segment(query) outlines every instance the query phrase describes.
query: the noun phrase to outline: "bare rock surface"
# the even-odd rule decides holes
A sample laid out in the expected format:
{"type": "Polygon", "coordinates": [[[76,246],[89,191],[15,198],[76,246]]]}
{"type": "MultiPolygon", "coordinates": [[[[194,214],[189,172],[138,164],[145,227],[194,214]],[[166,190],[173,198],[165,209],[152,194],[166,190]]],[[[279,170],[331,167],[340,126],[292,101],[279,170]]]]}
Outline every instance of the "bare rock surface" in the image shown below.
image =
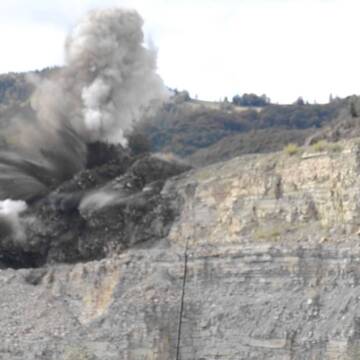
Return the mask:
{"type": "Polygon", "coordinates": [[[90,169],[84,170],[39,201],[34,203],[22,217],[20,222],[26,237],[25,239],[18,239],[12,234],[0,233],[0,263],[14,268],[42,266],[46,264],[63,262],[68,263],[98,259],[118,253],[138,243],[148,242],[166,237],[178,209],[174,196],[170,193],[161,195],[161,191],[167,178],[182,173],[190,168],[186,165],[168,161],[154,155],[147,155],[127,161],[127,166],[112,163],[90,169]]]}
{"type": "MultiPolygon", "coordinates": [[[[343,144],[341,150],[290,156],[275,154],[242,157],[178,175],[166,181],[163,186],[152,185],[152,179],[140,186],[142,194],[148,185],[158,199],[155,206],[142,214],[145,220],[161,202],[174,212],[164,231],[120,249],[105,252],[99,257],[80,262],[64,264],[61,259],[52,257],[36,268],[0,270],[1,296],[0,359],[81,360],[146,360],[285,359],[354,360],[360,358],[360,217],[359,198],[360,148],[357,139],[343,144]]],[[[93,237],[105,242],[115,239],[121,228],[113,228],[111,235],[93,230],[93,237]]],[[[80,216],[88,223],[96,222],[96,218],[80,211],[80,216]]],[[[113,223],[105,207],[97,210],[113,223]]],[[[130,232],[115,243],[123,245],[130,232]]],[[[144,220],[142,229],[153,228],[144,220]]]]}

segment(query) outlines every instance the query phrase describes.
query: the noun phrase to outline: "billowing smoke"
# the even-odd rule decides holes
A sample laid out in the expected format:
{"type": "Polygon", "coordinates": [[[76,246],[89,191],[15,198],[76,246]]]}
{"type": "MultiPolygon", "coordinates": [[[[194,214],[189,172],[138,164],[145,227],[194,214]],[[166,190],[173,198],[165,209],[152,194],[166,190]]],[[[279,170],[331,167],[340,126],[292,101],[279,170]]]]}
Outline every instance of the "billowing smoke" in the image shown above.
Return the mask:
{"type": "Polygon", "coordinates": [[[11,138],[17,139],[8,145],[6,151],[0,152],[0,199],[8,198],[29,200],[41,195],[54,185],[70,177],[85,166],[86,158],[86,144],[98,140],[126,145],[125,132],[130,130],[135,122],[140,119],[150,106],[160,102],[166,95],[165,87],[156,72],[156,51],[150,47],[145,46],[142,29],[143,21],[136,11],[115,8],[111,9],[92,11],[83,18],[68,36],[65,47],[65,66],[48,79],[31,78],[36,86],[31,102],[31,114],[20,114],[7,133],[16,135],[11,138]]]}
{"type": "Polygon", "coordinates": [[[123,9],[94,10],[82,19],[69,35],[66,42],[66,66],[58,77],[40,85],[34,99],[34,105],[43,121],[59,124],[63,122],[65,118],[72,127],[87,140],[105,140],[111,142],[125,143],[124,131],[130,129],[133,123],[139,119],[151,101],[161,99],[165,96],[165,87],[156,72],[156,50],[144,47],[144,38],[142,30],[143,21],[137,12],[123,9]]]}
{"type": "Polygon", "coordinates": [[[102,189],[100,189],[100,190],[92,192],[86,195],[81,201],[79,208],[80,212],[87,212],[85,211],[91,212],[102,208],[111,205],[116,204],[119,197],[119,195],[114,192],[108,191],[106,191],[102,189]]]}
{"type": "Polygon", "coordinates": [[[25,239],[25,233],[20,221],[19,215],[27,209],[27,204],[23,201],[14,201],[7,199],[9,200],[0,201],[0,235],[6,235],[6,232],[10,232],[13,238],[20,241],[25,239]]]}

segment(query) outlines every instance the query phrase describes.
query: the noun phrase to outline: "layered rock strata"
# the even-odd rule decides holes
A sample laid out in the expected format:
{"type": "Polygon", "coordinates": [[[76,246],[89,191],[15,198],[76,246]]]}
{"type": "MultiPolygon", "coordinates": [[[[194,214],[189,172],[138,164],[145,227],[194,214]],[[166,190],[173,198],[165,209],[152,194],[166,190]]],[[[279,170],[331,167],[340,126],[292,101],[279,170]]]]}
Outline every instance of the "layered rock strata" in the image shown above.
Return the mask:
{"type": "Polygon", "coordinates": [[[5,269],[0,271],[1,296],[0,358],[13,360],[28,359],[65,360],[94,359],[158,360],[179,359],[185,360],[246,359],[304,359],[354,360],[360,358],[360,223],[359,198],[360,148],[356,140],[322,153],[307,153],[291,156],[276,154],[243,157],[185,173],[167,181],[160,191],[162,199],[172,199],[169,205],[175,214],[166,231],[148,241],[136,243],[131,248],[109,254],[103,259],[73,264],[47,264],[35,269],[5,269]]]}

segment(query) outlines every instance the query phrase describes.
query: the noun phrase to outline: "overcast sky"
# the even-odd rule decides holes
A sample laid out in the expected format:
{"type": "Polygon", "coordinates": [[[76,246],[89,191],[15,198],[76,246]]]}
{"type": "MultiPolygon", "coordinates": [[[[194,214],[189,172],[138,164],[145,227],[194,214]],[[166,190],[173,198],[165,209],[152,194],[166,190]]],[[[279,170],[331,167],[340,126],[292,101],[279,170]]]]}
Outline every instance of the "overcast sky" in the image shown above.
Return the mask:
{"type": "Polygon", "coordinates": [[[63,63],[63,46],[66,35],[79,17],[89,9],[110,6],[123,6],[136,8],[145,20],[146,37],[152,40],[158,48],[158,71],[168,86],[180,89],[188,89],[192,95],[204,99],[218,99],[244,92],[266,93],[274,102],[294,102],[299,95],[309,101],[326,102],[331,94],[342,97],[360,92],[360,0],[98,0],[0,0],[0,41],[1,45],[0,72],[32,70],[63,63]]]}

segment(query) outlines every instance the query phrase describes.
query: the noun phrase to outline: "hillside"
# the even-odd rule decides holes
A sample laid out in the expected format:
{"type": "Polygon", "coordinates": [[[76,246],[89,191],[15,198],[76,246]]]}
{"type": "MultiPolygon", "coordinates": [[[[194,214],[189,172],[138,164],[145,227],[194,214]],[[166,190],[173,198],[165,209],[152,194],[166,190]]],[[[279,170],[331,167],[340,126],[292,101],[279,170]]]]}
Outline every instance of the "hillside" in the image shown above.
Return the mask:
{"type": "Polygon", "coordinates": [[[282,150],[287,144],[291,143],[301,145],[314,133],[314,128],[304,129],[293,129],[271,128],[266,129],[257,129],[242,133],[237,133],[226,136],[210,146],[200,149],[191,154],[187,158],[188,161],[195,166],[202,166],[211,164],[216,162],[228,160],[234,157],[247,154],[256,153],[268,153],[282,150]]]}
{"type": "MultiPolygon", "coordinates": [[[[360,296],[359,250],[359,139],[344,140],[355,136],[359,128],[357,98],[352,98],[325,105],[268,105],[258,109],[239,107],[226,103],[209,103],[175,98],[135,130],[147,135],[153,150],[176,153],[199,167],[194,169],[168,155],[135,153],[128,149],[101,143],[88,144],[86,167],[70,179],[60,183],[40,164],[3,155],[3,162],[24,171],[19,183],[3,178],[2,199],[28,200],[19,211],[11,214],[0,208],[0,282],[2,289],[0,304],[2,308],[0,358],[15,360],[149,360],[282,359],[357,360],[359,356],[358,308],[360,296]],[[279,149],[289,142],[307,145],[290,152],[264,153],[279,149]],[[39,182],[41,187],[27,186],[39,182]],[[333,144],[320,139],[339,142],[333,144]]],[[[3,107],[12,117],[4,117],[2,121],[14,121],[17,110],[22,109],[27,121],[33,120],[27,99],[15,100],[3,107]]]]}
{"type": "Polygon", "coordinates": [[[29,98],[34,89],[34,85],[31,80],[31,76],[36,76],[40,78],[46,77],[57,70],[55,66],[54,68],[46,68],[42,70],[25,73],[16,73],[0,74],[0,108],[2,107],[9,106],[22,103],[28,101],[29,98]]]}
{"type": "Polygon", "coordinates": [[[359,360],[359,326],[358,317],[360,293],[359,210],[356,200],[359,196],[359,139],[340,143],[336,152],[331,149],[316,153],[310,148],[292,156],[282,153],[248,155],[191,171],[159,157],[145,156],[126,162],[121,161],[86,170],[20,215],[19,222],[24,225],[27,239],[17,240],[8,233],[0,238],[2,269],[0,273],[2,317],[0,331],[0,358],[15,360],[142,360],[259,359],[276,360],[280,359],[359,360]],[[94,196],[110,189],[116,192],[116,200],[98,202],[94,196]]]}
{"type": "MultiPolygon", "coordinates": [[[[137,125],[135,132],[148,138],[150,150],[160,152],[170,152],[186,159],[194,165],[199,166],[231,158],[235,156],[250,153],[263,153],[280,150],[289,143],[301,145],[305,142],[314,141],[325,137],[328,141],[337,141],[343,138],[351,138],[360,134],[357,118],[351,115],[351,106],[358,103],[358,97],[351,97],[343,100],[337,99],[330,103],[325,105],[299,103],[287,105],[268,104],[262,107],[239,106],[229,102],[213,102],[190,99],[185,92],[176,95],[158,111],[137,125]]],[[[33,114],[29,106],[29,99],[34,87],[29,78],[28,74],[9,74],[0,76],[0,127],[12,121],[18,121],[19,114],[24,114],[23,118],[32,120],[33,114]]],[[[54,68],[32,73],[40,77],[46,77],[58,69],[54,68]]]]}
{"type": "Polygon", "coordinates": [[[339,117],[342,110],[348,107],[347,100],[341,100],[325,105],[270,105],[263,107],[240,107],[227,102],[222,103],[206,102],[188,99],[180,101],[176,99],[166,105],[155,115],[138,126],[138,131],[145,133],[150,140],[152,147],[155,151],[172,152],[199,165],[207,164],[221,160],[229,159],[234,156],[249,153],[262,153],[280,150],[286,145],[291,142],[301,145],[307,138],[339,117]]]}

